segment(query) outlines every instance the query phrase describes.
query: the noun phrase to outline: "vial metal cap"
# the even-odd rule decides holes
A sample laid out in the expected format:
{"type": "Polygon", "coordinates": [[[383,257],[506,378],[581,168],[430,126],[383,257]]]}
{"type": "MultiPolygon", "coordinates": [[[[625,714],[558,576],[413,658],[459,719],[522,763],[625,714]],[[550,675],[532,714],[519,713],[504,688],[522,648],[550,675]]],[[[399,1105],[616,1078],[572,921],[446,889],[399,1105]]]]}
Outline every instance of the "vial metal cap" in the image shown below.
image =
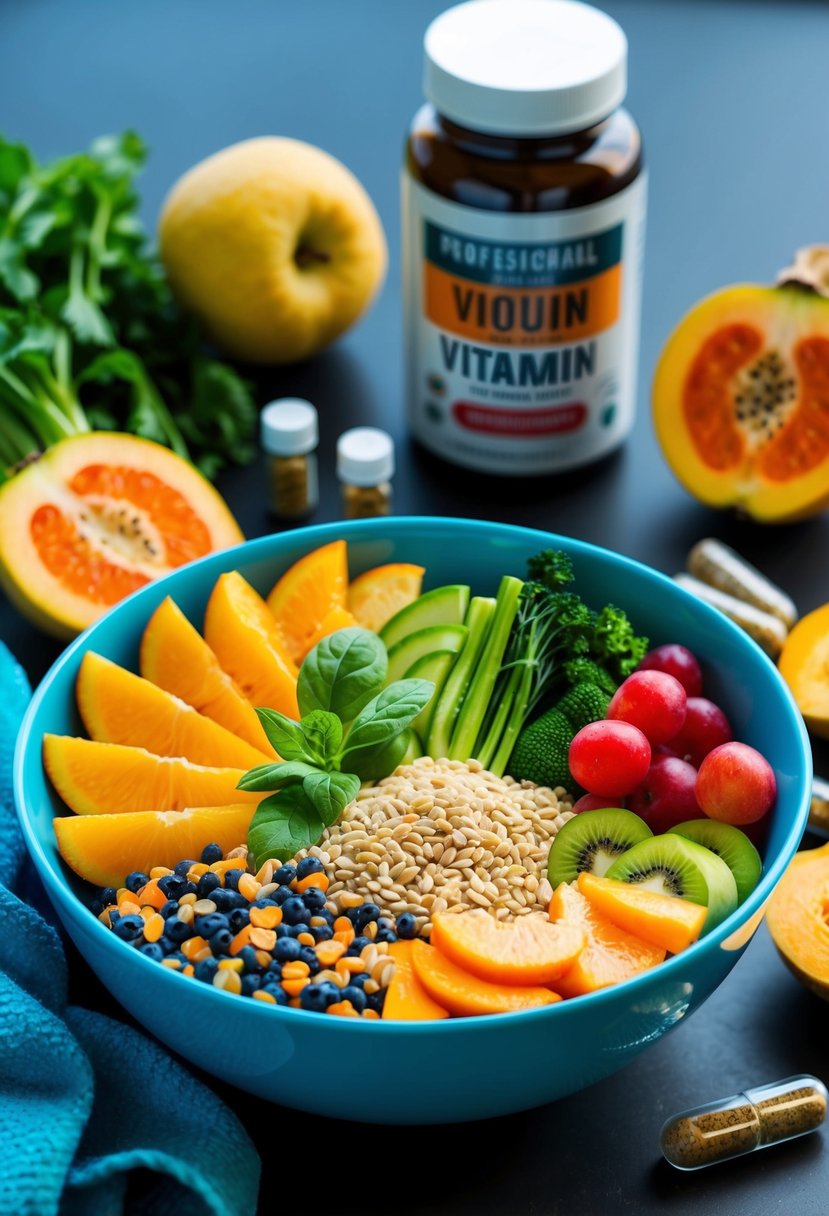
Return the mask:
{"type": "Polygon", "coordinates": [[[361,487],[376,485],[390,480],[394,472],[394,445],[391,436],[379,428],[367,427],[357,427],[344,432],[339,438],[337,445],[337,475],[340,480],[361,487]]]}
{"type": "Polygon", "coordinates": [[[441,114],[465,127],[490,133],[519,136],[564,134],[586,128],[603,119],[620,105],[626,93],[627,39],[615,20],[589,5],[570,0],[469,0],[440,14],[428,27],[425,37],[424,94],[441,114]]]}
{"type": "Polygon", "coordinates": [[[265,405],[260,417],[260,436],[262,448],[269,454],[280,456],[302,455],[314,450],[318,442],[318,415],[314,406],[306,400],[297,398],[282,398],[265,405]]]}

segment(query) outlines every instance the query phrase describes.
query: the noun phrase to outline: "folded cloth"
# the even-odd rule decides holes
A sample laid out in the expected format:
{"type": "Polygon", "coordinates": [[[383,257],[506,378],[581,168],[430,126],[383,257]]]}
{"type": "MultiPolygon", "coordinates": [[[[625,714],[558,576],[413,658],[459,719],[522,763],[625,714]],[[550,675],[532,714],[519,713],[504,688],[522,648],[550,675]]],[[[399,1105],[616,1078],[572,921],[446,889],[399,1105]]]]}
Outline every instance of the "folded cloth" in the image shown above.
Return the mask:
{"type": "Polygon", "coordinates": [[[6,864],[1,872],[9,884],[0,886],[0,1216],[254,1216],[261,1167],[255,1149],[238,1120],[208,1088],[195,1079],[152,1040],[109,1017],[67,1005],[67,967],[59,935],[35,909],[16,894],[32,878],[12,800],[11,767],[14,742],[29,695],[25,674],[0,642],[0,832],[6,864]]]}

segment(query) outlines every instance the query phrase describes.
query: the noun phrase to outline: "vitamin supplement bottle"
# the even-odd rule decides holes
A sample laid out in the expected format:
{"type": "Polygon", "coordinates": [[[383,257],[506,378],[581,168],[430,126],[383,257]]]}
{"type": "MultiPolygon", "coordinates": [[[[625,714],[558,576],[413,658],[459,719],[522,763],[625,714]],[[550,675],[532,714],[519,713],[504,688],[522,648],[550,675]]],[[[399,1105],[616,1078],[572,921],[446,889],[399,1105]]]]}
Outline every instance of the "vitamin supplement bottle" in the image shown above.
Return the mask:
{"type": "Polygon", "coordinates": [[[337,444],[337,475],[341,484],[343,515],[348,519],[390,515],[392,494],[391,479],[394,472],[394,447],[392,438],[381,429],[370,427],[357,427],[342,433],[337,444]]]}
{"type": "Polygon", "coordinates": [[[303,399],[285,398],[270,403],[263,408],[260,418],[260,440],[267,459],[269,502],[273,514],[286,519],[302,517],[315,509],[318,503],[318,475],[316,449],[318,442],[318,415],[313,405],[303,399]]]}
{"type": "Polygon", "coordinates": [[[444,458],[482,472],[512,475],[542,474],[586,464],[615,448],[629,432],[634,418],[646,187],[638,128],[621,105],[626,89],[627,40],[615,21],[592,7],[569,0],[471,0],[441,14],[425,35],[425,105],[416,115],[409,135],[403,179],[404,292],[408,422],[417,440],[444,458]]]}

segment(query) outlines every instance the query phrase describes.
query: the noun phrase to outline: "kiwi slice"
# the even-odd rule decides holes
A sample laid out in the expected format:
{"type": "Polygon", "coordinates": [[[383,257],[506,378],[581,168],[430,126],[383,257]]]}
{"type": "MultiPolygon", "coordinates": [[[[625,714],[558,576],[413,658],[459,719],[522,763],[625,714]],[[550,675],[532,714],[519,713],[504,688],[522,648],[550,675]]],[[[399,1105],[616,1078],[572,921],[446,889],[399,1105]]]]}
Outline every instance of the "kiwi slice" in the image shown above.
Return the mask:
{"type": "Polygon", "coordinates": [[[735,826],[710,819],[695,819],[672,827],[670,831],[703,846],[723,859],[733,874],[737,888],[738,904],[742,903],[754,889],[761,877],[763,866],[759,853],[745,833],[735,826]]]}
{"type": "Polygon", "coordinates": [[[612,864],[635,844],[653,836],[642,818],[627,810],[616,807],[583,812],[568,821],[557,833],[550,848],[548,863],[548,878],[554,889],[562,882],[572,882],[582,870],[603,876],[612,864]]]}
{"type": "Polygon", "coordinates": [[[715,927],[737,907],[737,889],[733,874],[722,858],[701,845],[677,834],[664,834],[638,843],[614,863],[606,873],[606,877],[640,885],[664,894],[673,895],[707,907],[709,912],[701,932],[706,933],[715,927]]]}

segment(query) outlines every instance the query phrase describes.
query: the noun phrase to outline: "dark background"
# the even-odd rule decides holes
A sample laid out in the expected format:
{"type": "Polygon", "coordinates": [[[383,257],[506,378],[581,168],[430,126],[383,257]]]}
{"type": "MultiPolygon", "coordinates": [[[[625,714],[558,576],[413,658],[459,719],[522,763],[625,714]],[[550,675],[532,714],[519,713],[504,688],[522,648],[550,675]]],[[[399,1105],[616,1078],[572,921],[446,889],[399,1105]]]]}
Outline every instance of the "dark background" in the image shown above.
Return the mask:
{"type": "MultiPolygon", "coordinates": [[[[315,522],[339,517],[332,453],[338,432],[354,424],[377,424],[393,432],[398,446],[396,511],[488,518],[533,525],[600,543],[674,574],[694,541],[712,534],[734,545],[792,593],[803,613],[829,600],[829,516],[796,525],[764,528],[701,508],[675,483],[655,444],[647,406],[649,382],[662,342],[681,315],[698,297],[732,281],[770,281],[799,246],[829,239],[829,7],[800,0],[616,0],[603,5],[625,27],[630,43],[629,106],[643,128],[650,183],[638,422],[624,450],[593,467],[565,476],[515,483],[471,476],[442,465],[409,445],[403,421],[398,186],[404,132],[420,100],[421,38],[428,21],[446,5],[436,0],[114,0],[0,0],[0,127],[44,159],[79,150],[100,133],[134,127],[150,145],[151,158],[141,183],[147,227],[152,230],[163,196],[181,172],[224,145],[259,134],[284,134],[319,145],[345,162],[367,186],[387,230],[391,256],[387,286],[370,314],[335,348],[311,362],[260,377],[259,396],[305,395],[320,408],[322,496],[315,522]]],[[[615,1076],[551,1107],[488,1123],[444,1128],[364,1128],[301,1116],[220,1087],[259,1145],[266,1167],[262,1211],[286,1201],[324,1213],[409,1213],[593,1216],[607,1212],[769,1214],[787,1209],[806,1214],[825,1211],[828,1178],[825,1133],[696,1175],[680,1175],[658,1161],[658,1132],[664,1118],[684,1107],[803,1070],[829,1078],[827,1008],[788,976],[762,928],[731,976],[696,1016],[615,1076]],[[291,1165],[274,1166],[276,1151],[288,1145],[291,1165]]],[[[230,472],[219,483],[249,537],[269,531],[263,468],[230,472]]],[[[60,650],[0,602],[0,634],[37,680],[60,650]]],[[[81,961],[72,954],[74,999],[84,1003],[112,1004],[81,961]]],[[[817,770],[829,775],[829,746],[815,749],[817,770]]],[[[405,1085],[405,1078],[377,1078],[366,1083],[405,1085]]]]}

